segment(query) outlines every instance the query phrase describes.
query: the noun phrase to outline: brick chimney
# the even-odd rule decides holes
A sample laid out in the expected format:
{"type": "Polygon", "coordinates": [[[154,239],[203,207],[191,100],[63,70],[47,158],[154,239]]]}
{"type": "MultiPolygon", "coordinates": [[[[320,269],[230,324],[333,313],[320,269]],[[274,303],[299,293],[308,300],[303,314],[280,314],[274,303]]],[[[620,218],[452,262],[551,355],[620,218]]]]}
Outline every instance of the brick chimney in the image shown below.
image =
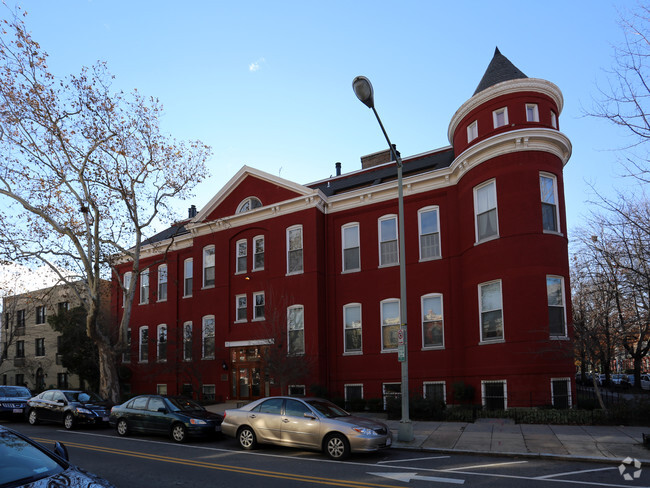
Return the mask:
{"type": "Polygon", "coordinates": [[[364,156],[361,157],[362,170],[369,168],[392,161],[391,152],[390,148],[385,150],[364,156]]]}

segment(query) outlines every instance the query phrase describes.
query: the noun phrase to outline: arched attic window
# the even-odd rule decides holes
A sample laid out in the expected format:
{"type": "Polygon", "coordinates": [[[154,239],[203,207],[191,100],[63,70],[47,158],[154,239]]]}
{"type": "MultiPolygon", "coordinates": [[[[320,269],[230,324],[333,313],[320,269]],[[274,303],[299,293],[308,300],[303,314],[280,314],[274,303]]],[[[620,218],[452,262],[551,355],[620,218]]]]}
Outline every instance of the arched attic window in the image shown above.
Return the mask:
{"type": "Polygon", "coordinates": [[[242,213],[261,207],[262,205],[261,201],[255,197],[248,197],[241,202],[238,207],[236,212],[237,214],[242,213]]]}

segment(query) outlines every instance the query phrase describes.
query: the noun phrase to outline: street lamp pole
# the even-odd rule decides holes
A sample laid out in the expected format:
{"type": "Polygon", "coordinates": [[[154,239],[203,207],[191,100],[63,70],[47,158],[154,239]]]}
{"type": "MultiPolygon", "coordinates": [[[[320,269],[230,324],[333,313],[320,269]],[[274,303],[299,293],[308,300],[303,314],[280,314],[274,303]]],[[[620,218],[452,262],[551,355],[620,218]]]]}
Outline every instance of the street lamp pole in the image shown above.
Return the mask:
{"type": "Polygon", "coordinates": [[[402,339],[400,346],[403,350],[401,361],[401,396],[402,418],[399,426],[398,441],[408,442],[413,440],[413,427],[409,417],[408,356],[407,323],[407,308],[405,256],[404,208],[403,197],[402,162],[401,158],[395,147],[391,142],[374,105],[374,92],[369,79],[359,75],[353,81],[353,89],[358,99],[372,110],[378,122],[388,144],[393,158],[397,165],[398,189],[398,232],[399,254],[400,290],[400,331],[402,339]]]}

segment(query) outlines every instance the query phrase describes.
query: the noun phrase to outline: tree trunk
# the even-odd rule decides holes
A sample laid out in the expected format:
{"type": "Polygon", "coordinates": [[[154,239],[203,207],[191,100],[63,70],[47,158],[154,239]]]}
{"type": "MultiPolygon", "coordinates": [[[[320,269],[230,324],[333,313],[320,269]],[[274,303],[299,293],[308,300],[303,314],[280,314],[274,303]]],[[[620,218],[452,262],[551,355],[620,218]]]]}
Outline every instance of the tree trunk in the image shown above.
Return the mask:
{"type": "Polygon", "coordinates": [[[114,403],[120,403],[119,381],[117,365],[113,347],[110,344],[98,343],[100,379],[100,389],[99,394],[104,398],[114,403]]]}

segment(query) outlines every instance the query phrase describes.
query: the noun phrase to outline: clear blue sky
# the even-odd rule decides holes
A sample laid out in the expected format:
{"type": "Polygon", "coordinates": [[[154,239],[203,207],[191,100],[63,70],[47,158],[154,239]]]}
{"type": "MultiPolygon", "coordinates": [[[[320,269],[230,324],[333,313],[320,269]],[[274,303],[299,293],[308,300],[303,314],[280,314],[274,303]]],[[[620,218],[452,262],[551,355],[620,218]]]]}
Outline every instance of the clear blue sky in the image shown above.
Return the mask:
{"type": "Polygon", "coordinates": [[[573,142],[573,154],[564,171],[569,230],[581,225],[592,194],[588,182],[605,192],[621,184],[618,148],[626,144],[625,134],[602,121],[583,116],[596,94],[596,83],[606,80],[604,70],[612,64],[612,46],[623,39],[618,22],[619,10],[635,6],[633,2],[568,0],[526,1],[337,1],[265,1],[25,0],[21,4],[29,14],[25,20],[34,37],[50,55],[50,67],[56,75],[77,74],[81,67],[105,59],[116,78],[114,86],[158,97],[165,106],[164,129],[179,139],[199,139],[213,147],[214,154],[209,163],[212,177],[200,186],[192,202],[178,202],[179,217],[184,217],[190,203],[201,208],[244,164],[304,184],[333,175],[335,162],[341,161],[344,173],[360,168],[360,156],[385,149],[386,143],[371,112],[356,99],[350,85],[355,75],[367,75],[374,84],[376,107],[392,140],[405,157],[448,145],[447,128],[453,114],[475,91],[496,47],[529,77],[547,79],[560,87],[566,100],[559,127],[573,142]]]}

